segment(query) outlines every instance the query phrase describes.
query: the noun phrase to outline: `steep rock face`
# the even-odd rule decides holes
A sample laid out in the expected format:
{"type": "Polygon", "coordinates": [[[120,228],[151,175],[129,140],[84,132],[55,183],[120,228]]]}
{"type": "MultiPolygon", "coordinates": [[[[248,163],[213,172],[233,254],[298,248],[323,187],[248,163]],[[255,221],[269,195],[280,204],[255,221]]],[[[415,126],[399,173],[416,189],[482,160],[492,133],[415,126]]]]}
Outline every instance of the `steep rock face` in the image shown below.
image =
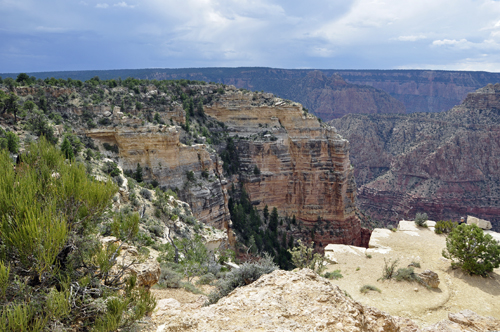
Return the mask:
{"type": "Polygon", "coordinates": [[[266,103],[254,104],[252,92],[244,94],[240,91],[232,91],[225,94],[210,106],[205,108],[205,113],[224,123],[230,135],[239,138],[237,145],[245,187],[253,203],[260,209],[267,205],[271,208],[276,207],[281,215],[295,216],[307,226],[311,227],[315,226],[319,216],[323,221],[322,232],[316,234],[315,243],[340,243],[360,245],[367,245],[367,231],[362,231],[359,220],[356,216],[356,187],[349,159],[349,142],[338,135],[333,128],[322,124],[314,117],[304,112],[300,104],[290,102],[268,95],[266,103]],[[252,173],[256,165],[260,171],[259,176],[252,173]]]}
{"type": "Polygon", "coordinates": [[[182,144],[179,140],[180,132],[178,127],[167,127],[148,126],[139,128],[119,127],[113,129],[96,129],[88,131],[87,135],[102,142],[119,146],[120,166],[125,170],[135,170],[139,163],[144,169],[145,178],[149,180],[155,179],[163,186],[181,189],[179,193],[181,199],[189,203],[194,214],[201,221],[220,229],[228,228],[230,219],[229,212],[227,206],[228,199],[225,187],[226,182],[222,175],[222,166],[216,154],[209,153],[205,145],[201,144],[190,146],[182,144]],[[188,181],[187,174],[191,170],[195,175],[198,180],[202,171],[208,172],[208,181],[188,181]]]}
{"type": "Polygon", "coordinates": [[[330,122],[351,142],[352,150],[351,156],[359,185],[358,194],[360,208],[376,219],[392,222],[403,217],[412,218],[416,212],[427,212],[431,219],[457,219],[468,214],[492,221],[494,229],[499,230],[500,198],[500,84],[488,86],[468,95],[463,104],[447,112],[435,114],[389,115],[351,115],[330,122]]]}

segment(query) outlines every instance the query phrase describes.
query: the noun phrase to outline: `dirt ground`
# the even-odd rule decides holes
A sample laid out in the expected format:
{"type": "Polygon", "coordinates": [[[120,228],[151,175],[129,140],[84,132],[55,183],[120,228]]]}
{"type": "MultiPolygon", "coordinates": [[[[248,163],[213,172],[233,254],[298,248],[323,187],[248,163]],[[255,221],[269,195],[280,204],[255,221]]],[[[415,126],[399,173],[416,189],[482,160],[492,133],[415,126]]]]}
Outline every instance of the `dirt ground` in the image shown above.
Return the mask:
{"type": "Polygon", "coordinates": [[[446,239],[445,235],[437,235],[429,229],[419,228],[418,232],[409,232],[399,231],[391,233],[389,237],[380,239],[379,244],[392,248],[388,254],[374,253],[369,258],[362,254],[358,255],[352,253],[334,254],[339,264],[329,265],[326,271],[332,271],[340,269],[343,278],[333,281],[342,289],[346,291],[356,300],[363,304],[369,305],[394,315],[410,318],[422,326],[426,326],[447,318],[449,312],[457,312],[464,309],[469,309],[483,316],[490,316],[500,319],[500,269],[496,269],[487,279],[480,276],[471,276],[458,269],[452,269],[449,260],[443,258],[441,252],[445,247],[446,239]],[[414,261],[420,263],[421,268],[415,268],[415,272],[420,272],[429,269],[437,273],[440,280],[439,289],[429,289],[415,282],[388,280],[377,280],[383,276],[384,259],[389,260],[399,259],[398,268],[407,266],[414,261]],[[366,284],[378,287],[382,292],[371,291],[365,294],[360,293],[360,288],[366,284]]]}

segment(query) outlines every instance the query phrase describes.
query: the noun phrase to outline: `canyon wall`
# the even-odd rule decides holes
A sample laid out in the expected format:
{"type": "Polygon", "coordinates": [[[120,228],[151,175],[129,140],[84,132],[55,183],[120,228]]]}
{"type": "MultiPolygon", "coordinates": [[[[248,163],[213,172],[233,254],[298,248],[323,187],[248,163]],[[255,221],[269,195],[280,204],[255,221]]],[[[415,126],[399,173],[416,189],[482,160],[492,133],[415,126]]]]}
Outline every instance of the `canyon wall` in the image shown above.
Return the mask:
{"type": "Polygon", "coordinates": [[[345,137],[351,142],[351,159],[355,169],[355,174],[358,184],[358,200],[360,208],[374,218],[388,223],[397,221],[403,218],[413,218],[416,212],[426,212],[432,220],[458,220],[468,214],[491,220],[495,230],[500,230],[500,84],[487,86],[469,94],[462,104],[446,112],[430,114],[388,115],[349,115],[341,119],[332,120],[331,124],[345,137]]]}
{"type": "Polygon", "coordinates": [[[341,243],[366,246],[369,238],[369,231],[361,228],[359,220],[356,215],[356,187],[349,159],[349,142],[338,135],[334,129],[318,121],[316,117],[304,112],[301,105],[268,95],[265,102],[255,103],[255,94],[232,90],[228,91],[209,107],[205,107],[205,113],[224,123],[230,136],[237,137],[236,144],[240,159],[241,179],[254,205],[261,210],[266,204],[271,209],[276,206],[280,215],[294,216],[308,227],[313,228],[320,217],[322,221],[321,232],[315,235],[315,243],[341,243]],[[255,165],[260,170],[260,174],[254,174],[255,165]]]}
{"type": "Polygon", "coordinates": [[[294,216],[305,227],[293,237],[300,238],[314,228],[314,241],[320,247],[329,243],[342,243],[364,246],[368,244],[370,232],[362,228],[356,213],[356,186],[349,158],[349,142],[338,135],[335,130],[304,110],[301,104],[278,98],[269,93],[256,93],[237,89],[233,86],[227,86],[221,91],[221,86],[207,85],[190,85],[185,87],[185,93],[204,100],[204,115],[196,114],[198,120],[191,123],[190,135],[186,136],[187,123],[184,116],[179,118],[174,106],[158,113],[161,118],[168,117],[182,126],[173,126],[149,123],[131,115],[125,115],[116,108],[111,112],[101,109],[92,109],[96,118],[103,118],[103,112],[109,116],[112,125],[86,131],[86,135],[104,143],[118,147],[119,164],[126,170],[134,171],[139,163],[143,168],[146,181],[156,180],[160,186],[178,189],[179,197],[190,205],[195,216],[203,222],[221,228],[230,228],[227,190],[232,187],[224,177],[222,163],[218,153],[226,150],[227,138],[233,137],[240,163],[237,174],[233,175],[232,182],[242,182],[253,204],[261,211],[267,204],[270,209],[277,207],[280,216],[294,216]],[[199,137],[204,130],[219,131],[216,136],[199,137]],[[191,144],[193,138],[208,144],[191,144]],[[253,174],[256,166],[261,174],[253,174]],[[216,139],[218,143],[213,144],[209,137],[216,139]],[[193,176],[189,179],[188,172],[193,172],[193,176]]]}

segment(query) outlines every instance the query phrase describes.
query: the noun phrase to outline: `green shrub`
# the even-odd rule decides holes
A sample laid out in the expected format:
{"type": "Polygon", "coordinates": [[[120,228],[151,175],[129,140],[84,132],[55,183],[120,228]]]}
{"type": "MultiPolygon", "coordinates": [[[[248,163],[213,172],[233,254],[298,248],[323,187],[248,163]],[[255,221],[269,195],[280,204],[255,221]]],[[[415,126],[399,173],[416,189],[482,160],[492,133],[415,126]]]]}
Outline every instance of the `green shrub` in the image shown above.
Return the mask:
{"type": "Polygon", "coordinates": [[[412,267],[421,268],[421,264],[419,262],[413,261],[407,266],[412,267]]]}
{"type": "Polygon", "coordinates": [[[428,215],[425,213],[417,213],[415,217],[415,224],[420,227],[428,227],[426,226],[426,222],[428,219],[428,215]]]}
{"type": "Polygon", "coordinates": [[[0,293],[2,298],[5,297],[7,288],[9,285],[10,266],[8,265],[6,266],[3,261],[0,260],[0,293]]]}
{"type": "Polygon", "coordinates": [[[182,274],[177,272],[170,267],[170,266],[163,264],[161,267],[161,272],[158,284],[160,287],[173,288],[180,288],[181,286],[182,274]]]}
{"type": "Polygon", "coordinates": [[[337,280],[344,277],[342,275],[340,270],[338,269],[336,270],[332,272],[326,272],[324,275],[325,278],[337,280]]]}
{"type": "Polygon", "coordinates": [[[414,274],[414,269],[411,267],[407,267],[409,268],[399,268],[396,273],[395,275],[395,279],[398,281],[404,281],[402,280],[409,281],[417,281],[417,277],[415,273],[414,274]]]}
{"type": "Polygon", "coordinates": [[[468,273],[486,276],[488,272],[492,272],[494,268],[500,267],[500,244],[489,235],[484,233],[482,229],[475,225],[461,224],[451,230],[446,240],[446,249],[443,250],[442,254],[444,257],[452,260],[452,266],[461,268],[468,273]]]}
{"type": "Polygon", "coordinates": [[[19,139],[17,135],[15,133],[11,132],[7,132],[6,135],[7,140],[7,144],[8,150],[12,153],[18,153],[19,147],[19,139]]]}
{"type": "Polygon", "coordinates": [[[448,221],[438,221],[435,226],[435,230],[434,230],[436,234],[440,234],[444,233],[447,234],[451,232],[452,230],[458,226],[458,223],[450,220],[448,221]]]}
{"type": "Polygon", "coordinates": [[[193,171],[187,171],[186,174],[187,180],[191,182],[194,182],[195,180],[195,176],[193,171]]]}
{"type": "MultiPolygon", "coordinates": [[[[104,246],[99,242],[96,231],[103,226],[102,221],[109,218],[108,210],[111,200],[118,188],[111,182],[100,182],[88,176],[84,165],[77,162],[67,163],[62,152],[42,138],[36,143],[31,143],[22,157],[22,163],[15,169],[7,151],[0,151],[0,242],[2,246],[2,266],[0,270],[0,290],[7,295],[0,298],[0,331],[39,331],[48,328],[49,324],[58,321],[67,329],[77,326],[80,331],[87,330],[94,326],[96,330],[109,331],[129,325],[152,310],[155,304],[154,299],[144,289],[136,287],[134,278],[129,278],[123,283],[124,268],[116,266],[116,257],[121,249],[116,243],[104,246]],[[102,303],[112,303],[115,297],[126,309],[116,311],[113,306],[101,307],[102,303]],[[71,284],[71,303],[69,299],[71,284]]],[[[122,225],[118,228],[124,240],[128,240],[135,232],[122,225]]]]}
{"type": "Polygon", "coordinates": [[[216,290],[208,295],[210,304],[216,303],[220,299],[226,296],[235,289],[242,286],[247,285],[255,281],[261,276],[272,272],[279,268],[274,263],[271,256],[266,256],[256,263],[245,263],[239,266],[241,268],[234,269],[224,275],[224,277],[218,280],[216,284],[216,290]]]}
{"type": "Polygon", "coordinates": [[[145,199],[150,200],[152,197],[152,193],[148,189],[142,188],[140,191],[141,197],[142,195],[145,199]]]}
{"type": "Polygon", "coordinates": [[[105,162],[102,168],[102,171],[107,174],[108,174],[112,177],[116,177],[119,175],[121,175],[121,172],[116,163],[111,161],[107,161],[109,162],[105,162]]]}
{"type": "Polygon", "coordinates": [[[204,293],[200,290],[194,285],[190,282],[181,282],[180,284],[182,288],[194,294],[202,294],[204,293]]]}
{"type": "Polygon", "coordinates": [[[292,257],[291,260],[293,264],[298,268],[307,268],[311,269],[317,273],[320,273],[325,267],[324,263],[326,259],[324,256],[318,253],[314,253],[313,241],[310,246],[304,245],[301,240],[297,240],[298,246],[288,250],[292,257]]]}
{"type": "Polygon", "coordinates": [[[364,294],[368,293],[370,291],[376,291],[380,293],[381,293],[381,290],[375,286],[371,285],[365,285],[360,288],[360,292],[364,294]]]}
{"type": "Polygon", "coordinates": [[[214,274],[212,273],[208,273],[199,277],[199,278],[196,282],[197,285],[207,285],[214,281],[216,278],[214,274]]]}
{"type": "Polygon", "coordinates": [[[110,151],[115,153],[119,153],[119,149],[118,145],[114,144],[116,145],[112,145],[110,144],[105,142],[104,144],[103,142],[103,146],[105,150],[110,151]]]}

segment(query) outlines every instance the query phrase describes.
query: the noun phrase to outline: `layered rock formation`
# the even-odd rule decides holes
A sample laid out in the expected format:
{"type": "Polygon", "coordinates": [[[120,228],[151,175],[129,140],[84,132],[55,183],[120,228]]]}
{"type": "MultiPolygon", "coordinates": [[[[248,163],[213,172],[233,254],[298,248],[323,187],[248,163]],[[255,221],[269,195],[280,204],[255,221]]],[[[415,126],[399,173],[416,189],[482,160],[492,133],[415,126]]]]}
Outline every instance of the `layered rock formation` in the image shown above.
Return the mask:
{"type": "Polygon", "coordinates": [[[322,233],[316,233],[315,242],[324,244],[331,243],[342,243],[366,246],[368,242],[369,232],[361,229],[359,220],[356,216],[356,187],[349,159],[349,142],[338,135],[334,129],[319,122],[317,118],[304,112],[301,105],[268,95],[263,96],[234,90],[229,90],[210,106],[205,107],[205,113],[223,122],[229,135],[239,138],[236,142],[241,164],[242,180],[253,204],[262,210],[266,204],[271,208],[276,207],[281,215],[295,216],[307,226],[314,227],[319,217],[323,220],[322,233]],[[257,175],[252,172],[256,165],[261,172],[257,175]],[[265,99],[256,102],[259,97],[265,99]]]}
{"type": "Polygon", "coordinates": [[[102,128],[88,131],[87,135],[104,143],[119,146],[119,163],[124,170],[136,170],[138,163],[144,168],[145,180],[157,180],[161,186],[180,189],[179,194],[180,198],[189,203],[193,212],[199,220],[220,229],[228,228],[230,218],[227,206],[228,196],[224,186],[226,182],[223,177],[221,164],[216,154],[209,153],[205,145],[199,144],[188,146],[180,143],[180,128],[163,126],[146,126],[137,128],[123,127],[116,127],[112,129],[102,128]],[[193,172],[199,179],[202,171],[208,172],[207,181],[192,182],[187,179],[187,172],[193,172]]]}
{"type": "MultiPolygon", "coordinates": [[[[184,90],[197,98],[206,96],[203,117],[198,120],[212,130],[225,131],[221,135],[227,135],[234,138],[240,161],[239,175],[232,181],[242,181],[254,205],[261,211],[267,204],[271,210],[275,206],[281,216],[294,216],[308,229],[315,228],[314,242],[320,247],[329,243],[340,243],[367,246],[370,232],[361,228],[360,221],[356,216],[356,187],[349,159],[349,142],[337,134],[333,128],[319,122],[317,118],[305,112],[300,104],[277,98],[269,93],[253,93],[228,86],[217,93],[223,87],[211,85],[189,85],[184,90]],[[256,166],[261,171],[257,176],[253,171],[256,166]],[[224,126],[214,128],[209,123],[224,126]],[[321,218],[321,224],[316,223],[321,218]]],[[[181,144],[188,128],[180,121],[185,118],[170,118],[176,123],[180,123],[183,127],[156,125],[142,125],[139,118],[124,115],[115,107],[112,113],[104,111],[115,126],[89,130],[85,134],[103,143],[118,147],[119,164],[126,170],[134,171],[138,164],[143,167],[146,181],[156,180],[162,187],[177,188],[181,199],[189,203],[195,216],[200,220],[215,227],[228,229],[230,225],[226,181],[223,176],[222,163],[217,153],[205,144],[181,144]],[[191,171],[193,176],[187,177],[191,171]]],[[[218,135],[219,144],[211,146],[220,151],[224,150],[226,141],[218,135]]],[[[170,107],[170,112],[160,112],[159,116],[173,116],[176,107],[170,107]]],[[[103,110],[97,110],[96,117],[103,117],[103,110]]],[[[208,142],[208,137],[198,139],[208,142]]],[[[297,230],[297,238],[302,237],[297,230]]]]}
{"type": "Polygon", "coordinates": [[[299,101],[311,109],[315,115],[326,121],[352,113],[374,114],[383,113],[406,113],[405,106],[385,92],[367,85],[360,85],[348,83],[339,75],[335,73],[327,77],[322,71],[314,71],[307,74],[304,78],[296,80],[287,90],[280,93],[283,97],[299,101]]]}
{"type": "Polygon", "coordinates": [[[500,198],[500,84],[488,86],[468,95],[463,104],[447,112],[435,114],[389,115],[349,115],[331,122],[351,143],[351,157],[359,187],[358,192],[359,206],[374,218],[388,222],[394,222],[402,218],[412,218],[416,212],[427,212],[432,220],[447,219],[458,220],[468,214],[492,221],[493,229],[499,230],[500,198]]]}
{"type": "Polygon", "coordinates": [[[456,105],[460,104],[469,93],[490,83],[494,84],[500,81],[500,74],[484,72],[450,71],[418,70],[341,70],[337,72],[347,81],[354,84],[368,85],[384,91],[404,104],[408,113],[419,112],[440,112],[448,110],[456,105]]]}

